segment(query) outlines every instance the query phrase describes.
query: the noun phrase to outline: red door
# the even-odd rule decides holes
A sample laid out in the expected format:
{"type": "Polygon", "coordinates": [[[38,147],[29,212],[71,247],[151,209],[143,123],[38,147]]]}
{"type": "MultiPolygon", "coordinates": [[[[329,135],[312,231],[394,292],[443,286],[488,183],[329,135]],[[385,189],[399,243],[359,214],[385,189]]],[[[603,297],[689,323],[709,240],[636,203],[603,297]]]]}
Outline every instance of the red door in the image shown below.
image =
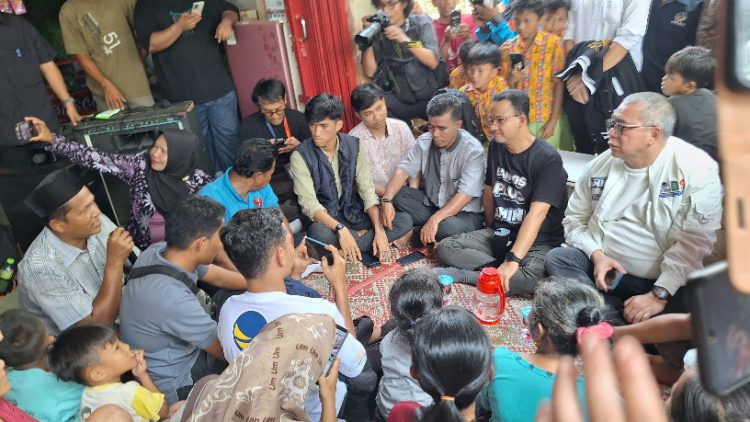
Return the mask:
{"type": "Polygon", "coordinates": [[[356,73],[353,44],[349,30],[348,16],[344,0],[285,0],[286,14],[289,20],[292,34],[294,50],[299,68],[302,86],[302,92],[299,96],[300,101],[305,102],[319,93],[327,92],[341,97],[345,104],[344,123],[344,132],[355,126],[355,119],[349,100],[350,92],[356,85],[356,73]]]}

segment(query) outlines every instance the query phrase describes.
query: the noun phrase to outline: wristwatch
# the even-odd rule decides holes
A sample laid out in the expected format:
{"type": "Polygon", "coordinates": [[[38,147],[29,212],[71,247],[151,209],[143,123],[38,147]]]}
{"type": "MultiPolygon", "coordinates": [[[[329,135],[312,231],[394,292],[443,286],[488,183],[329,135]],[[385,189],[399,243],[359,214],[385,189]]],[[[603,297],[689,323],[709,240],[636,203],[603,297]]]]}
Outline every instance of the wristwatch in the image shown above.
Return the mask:
{"type": "Polygon", "coordinates": [[[651,291],[652,295],[659,300],[664,301],[669,300],[672,296],[667,289],[664,288],[659,286],[654,286],[651,291]]]}
{"type": "Polygon", "coordinates": [[[513,251],[509,251],[506,255],[505,258],[505,262],[506,262],[510,261],[515,262],[521,266],[523,265],[523,259],[518,257],[513,251]]]}
{"type": "Polygon", "coordinates": [[[345,227],[342,223],[338,223],[335,227],[334,231],[337,233],[345,227]]]}
{"type": "Polygon", "coordinates": [[[62,105],[65,106],[69,104],[71,104],[75,102],[75,99],[71,97],[70,97],[63,100],[61,100],[62,105]]]}

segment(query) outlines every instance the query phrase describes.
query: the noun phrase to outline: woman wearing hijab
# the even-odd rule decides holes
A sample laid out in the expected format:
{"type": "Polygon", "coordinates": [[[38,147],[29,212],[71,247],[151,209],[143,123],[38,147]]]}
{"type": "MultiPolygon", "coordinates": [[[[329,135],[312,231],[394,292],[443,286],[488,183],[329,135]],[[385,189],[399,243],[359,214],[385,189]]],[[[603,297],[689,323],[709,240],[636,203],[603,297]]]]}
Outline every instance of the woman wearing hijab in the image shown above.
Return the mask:
{"type": "Polygon", "coordinates": [[[212,180],[205,172],[196,168],[198,161],[198,141],[196,135],[182,130],[163,130],[147,154],[119,154],[109,153],[71,141],[60,135],[51,133],[44,121],[34,117],[26,117],[33,123],[38,135],[32,141],[48,143],[45,150],[66,158],[78,165],[120,178],[129,186],[131,199],[131,217],[128,229],[138,247],[144,250],[152,243],[164,240],[164,221],[174,205],[182,198],[196,192],[203,186],[212,180]]]}
{"type": "Polygon", "coordinates": [[[334,320],[330,316],[314,314],[288,314],[268,323],[221,375],[214,375],[200,379],[191,392],[185,405],[181,422],[226,422],[238,420],[311,421],[305,410],[305,400],[311,394],[319,394],[322,405],[321,422],[332,422],[337,420],[335,398],[338,369],[338,357],[333,363],[329,371],[325,370],[331,356],[337,329],[334,320]]]}

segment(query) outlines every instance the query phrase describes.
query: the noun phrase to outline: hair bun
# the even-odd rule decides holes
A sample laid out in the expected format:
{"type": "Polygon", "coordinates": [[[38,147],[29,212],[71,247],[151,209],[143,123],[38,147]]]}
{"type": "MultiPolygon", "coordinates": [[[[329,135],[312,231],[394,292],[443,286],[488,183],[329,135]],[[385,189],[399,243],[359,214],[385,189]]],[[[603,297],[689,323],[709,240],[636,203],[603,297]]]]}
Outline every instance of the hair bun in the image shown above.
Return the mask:
{"type": "Polygon", "coordinates": [[[580,311],[577,318],[577,323],[578,327],[587,327],[599,324],[603,319],[601,311],[598,307],[591,306],[587,306],[580,311]]]}

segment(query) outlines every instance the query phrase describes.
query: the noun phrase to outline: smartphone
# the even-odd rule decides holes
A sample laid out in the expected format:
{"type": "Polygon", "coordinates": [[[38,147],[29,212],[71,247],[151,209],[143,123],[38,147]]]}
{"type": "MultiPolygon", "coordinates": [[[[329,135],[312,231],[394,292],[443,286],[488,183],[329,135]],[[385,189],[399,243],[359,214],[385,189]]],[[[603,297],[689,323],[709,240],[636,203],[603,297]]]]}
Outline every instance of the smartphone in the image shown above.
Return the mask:
{"type": "Polygon", "coordinates": [[[191,12],[200,15],[202,15],[202,13],[205,3],[204,1],[194,1],[192,5],[191,12]]]}
{"type": "Polygon", "coordinates": [[[380,266],[381,264],[380,260],[373,254],[369,252],[362,252],[362,264],[369,268],[375,268],[380,266]]]}
{"type": "Polygon", "coordinates": [[[278,149],[284,146],[286,139],[282,138],[277,138],[273,140],[272,145],[274,148],[278,149]]]}
{"type": "Polygon", "coordinates": [[[305,239],[309,241],[318,246],[317,249],[320,255],[321,259],[325,257],[329,265],[333,265],[333,256],[331,252],[326,249],[325,248],[329,245],[325,243],[313,238],[306,236],[305,239]]]}
{"type": "Polygon", "coordinates": [[[521,64],[520,69],[523,69],[525,66],[524,59],[524,55],[520,53],[510,53],[511,68],[516,69],[516,65],[520,63],[521,64]]]}
{"type": "Polygon", "coordinates": [[[17,139],[21,145],[28,144],[31,140],[31,138],[39,135],[31,121],[22,121],[17,123],[15,127],[15,131],[17,139]]]}
{"type": "Polygon", "coordinates": [[[609,291],[616,289],[620,282],[624,274],[624,273],[618,271],[613,268],[606,273],[605,278],[605,282],[609,288],[609,291]]]}
{"type": "Polygon", "coordinates": [[[403,257],[397,260],[397,262],[403,266],[405,266],[421,259],[425,257],[425,254],[419,251],[415,251],[410,254],[403,257]]]}
{"type": "Polygon", "coordinates": [[[348,331],[346,328],[342,327],[337,324],[336,329],[333,348],[329,359],[324,368],[323,373],[327,376],[336,358],[341,350],[348,335],[348,331]]]}
{"type": "Polygon", "coordinates": [[[697,346],[701,380],[704,387],[710,392],[719,396],[725,395],[750,381],[750,316],[750,294],[744,294],[735,289],[728,277],[728,265],[726,260],[692,273],[687,286],[687,304],[690,311],[694,342],[697,346]]]}

